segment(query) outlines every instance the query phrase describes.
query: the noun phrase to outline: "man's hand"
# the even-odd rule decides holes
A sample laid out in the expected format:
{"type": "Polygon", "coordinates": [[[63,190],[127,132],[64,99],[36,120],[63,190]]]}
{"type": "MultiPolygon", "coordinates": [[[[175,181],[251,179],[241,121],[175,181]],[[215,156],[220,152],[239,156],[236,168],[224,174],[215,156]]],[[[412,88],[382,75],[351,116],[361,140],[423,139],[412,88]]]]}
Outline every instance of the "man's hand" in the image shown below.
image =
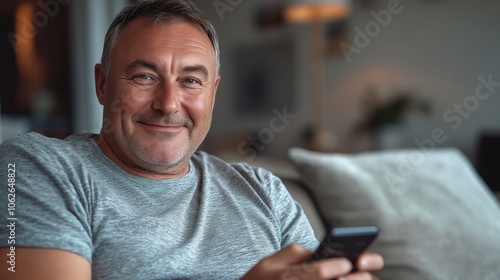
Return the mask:
{"type": "Polygon", "coordinates": [[[368,271],[380,270],[383,266],[383,260],[380,255],[368,253],[361,256],[358,260],[356,267],[359,271],[349,274],[352,269],[352,265],[347,259],[341,258],[327,259],[311,262],[302,262],[313,253],[297,244],[293,244],[286,247],[274,254],[263,259],[246,274],[241,280],[266,279],[297,280],[322,279],[355,280],[369,280],[376,279],[368,271]]]}

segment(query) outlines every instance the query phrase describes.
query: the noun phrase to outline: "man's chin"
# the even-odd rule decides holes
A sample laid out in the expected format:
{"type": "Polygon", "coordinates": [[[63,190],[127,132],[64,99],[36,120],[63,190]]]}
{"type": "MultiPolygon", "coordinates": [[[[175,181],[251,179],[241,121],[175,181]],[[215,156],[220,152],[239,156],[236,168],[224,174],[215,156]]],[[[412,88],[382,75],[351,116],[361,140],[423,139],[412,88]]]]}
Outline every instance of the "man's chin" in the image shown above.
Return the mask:
{"type": "Polygon", "coordinates": [[[151,167],[155,166],[158,168],[169,168],[178,165],[186,164],[189,155],[187,155],[187,147],[178,148],[168,147],[160,148],[156,146],[152,149],[140,150],[136,150],[135,154],[136,154],[141,161],[146,165],[151,167]]]}

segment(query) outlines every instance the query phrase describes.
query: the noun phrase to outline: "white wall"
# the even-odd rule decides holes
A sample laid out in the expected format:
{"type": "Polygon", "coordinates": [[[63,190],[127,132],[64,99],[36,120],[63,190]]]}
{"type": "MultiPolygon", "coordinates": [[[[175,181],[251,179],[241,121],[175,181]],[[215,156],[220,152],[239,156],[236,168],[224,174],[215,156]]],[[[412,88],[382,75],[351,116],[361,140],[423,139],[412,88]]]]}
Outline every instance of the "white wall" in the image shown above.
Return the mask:
{"type": "MultiPolygon", "coordinates": [[[[456,103],[461,104],[466,97],[474,94],[479,82],[477,77],[492,75],[493,81],[500,81],[500,56],[496,53],[500,48],[500,39],[498,35],[500,2],[495,0],[459,0],[419,1],[401,0],[399,5],[400,13],[393,15],[388,26],[382,29],[360,53],[352,55],[350,64],[343,56],[329,58],[326,65],[327,97],[330,109],[327,117],[330,127],[340,138],[344,138],[360,116],[360,99],[368,85],[376,85],[388,91],[404,88],[414,89],[432,102],[433,114],[431,119],[413,120],[405,132],[405,146],[414,146],[413,140],[430,137],[432,130],[438,127],[444,130],[449,138],[440,146],[457,146],[469,154],[474,150],[479,133],[486,129],[500,130],[499,114],[500,100],[497,96],[500,89],[487,100],[480,103],[478,108],[454,130],[451,126],[456,123],[443,120],[443,114],[456,103]]],[[[307,42],[307,31],[306,27],[281,28],[262,32],[253,26],[252,15],[257,7],[280,2],[259,0],[251,1],[218,1],[238,3],[233,10],[225,12],[222,22],[213,5],[215,1],[195,1],[214,21],[221,38],[223,77],[218,96],[211,136],[223,135],[227,133],[265,127],[270,117],[255,116],[252,120],[238,118],[232,110],[235,93],[233,89],[235,76],[231,68],[231,52],[239,45],[274,39],[279,36],[293,35],[295,41],[297,73],[294,82],[297,91],[293,93],[301,106],[295,110],[299,117],[269,145],[268,151],[283,156],[289,146],[296,144],[300,128],[309,118],[307,100],[308,85],[307,42]]],[[[370,12],[385,9],[390,1],[377,1],[371,6],[362,5],[354,0],[354,13],[349,21],[347,43],[353,44],[354,27],[364,28],[366,24],[374,19],[370,12]]]]}
{"type": "MultiPolygon", "coordinates": [[[[378,36],[373,37],[369,45],[362,49],[360,54],[351,55],[352,62],[348,63],[344,57],[330,60],[326,73],[331,82],[329,86],[330,103],[333,109],[329,117],[331,128],[344,134],[359,116],[359,98],[368,85],[377,85],[387,89],[408,88],[416,90],[432,102],[434,114],[431,119],[414,127],[407,128],[405,146],[414,146],[413,140],[429,137],[434,127],[443,128],[449,139],[440,145],[458,147],[470,154],[474,150],[479,132],[489,129],[500,130],[499,114],[500,102],[498,95],[500,87],[486,100],[479,103],[477,109],[470,102],[469,109],[473,108],[468,118],[462,118],[463,122],[459,125],[456,119],[458,114],[453,113],[453,122],[442,115],[456,104],[462,104],[465,99],[474,95],[479,82],[478,77],[482,76],[486,78],[491,74],[493,81],[500,81],[500,57],[498,53],[500,46],[500,39],[498,35],[500,2],[494,0],[416,1],[402,0],[400,6],[401,13],[393,15],[389,25],[381,30],[378,36]]],[[[387,9],[387,4],[380,1],[375,7],[364,7],[357,5],[348,29],[351,33],[347,42],[354,45],[354,27],[365,28],[366,24],[375,19],[370,12],[387,9]]]]}

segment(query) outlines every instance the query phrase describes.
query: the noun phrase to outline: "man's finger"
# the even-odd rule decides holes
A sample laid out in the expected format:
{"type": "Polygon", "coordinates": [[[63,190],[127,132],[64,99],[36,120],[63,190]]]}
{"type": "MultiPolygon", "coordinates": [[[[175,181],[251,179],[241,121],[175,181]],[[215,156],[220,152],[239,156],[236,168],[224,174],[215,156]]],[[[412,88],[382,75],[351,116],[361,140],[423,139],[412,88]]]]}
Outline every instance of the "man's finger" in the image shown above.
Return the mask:
{"type": "Polygon", "coordinates": [[[339,277],[345,275],[351,271],[352,267],[351,263],[347,259],[343,258],[333,258],[331,259],[326,259],[318,261],[308,262],[295,265],[291,270],[289,270],[285,276],[290,276],[288,277],[282,277],[282,279],[304,279],[331,279],[339,277]]]}
{"type": "Polygon", "coordinates": [[[347,276],[336,279],[339,280],[380,280],[379,278],[367,272],[357,272],[355,273],[350,274],[347,276]]]}
{"type": "Polygon", "coordinates": [[[384,265],[384,261],[381,255],[373,253],[363,253],[358,259],[356,264],[356,268],[361,271],[374,271],[382,269],[384,265]]]}

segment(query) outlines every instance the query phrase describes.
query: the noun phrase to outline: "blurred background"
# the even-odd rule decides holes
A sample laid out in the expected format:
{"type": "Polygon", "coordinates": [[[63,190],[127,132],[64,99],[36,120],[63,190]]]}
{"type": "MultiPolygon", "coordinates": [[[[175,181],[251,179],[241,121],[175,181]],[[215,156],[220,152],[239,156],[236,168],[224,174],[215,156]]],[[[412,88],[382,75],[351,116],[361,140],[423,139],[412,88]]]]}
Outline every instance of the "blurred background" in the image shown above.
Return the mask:
{"type": "MultiPolygon", "coordinates": [[[[220,0],[193,0],[211,18],[220,36],[222,69],[212,128],[202,148],[217,154],[231,153],[250,161],[258,154],[285,160],[289,147],[299,146],[319,151],[354,153],[363,151],[408,148],[419,148],[425,151],[438,147],[456,147],[463,151],[478,168],[494,174],[498,169],[500,122],[500,58],[499,54],[500,1],[494,0],[354,0],[350,1],[220,0]],[[319,9],[290,11],[292,7],[313,3],[338,5],[330,10],[324,5],[319,9]]],[[[61,138],[72,133],[99,132],[102,110],[95,97],[92,66],[100,60],[105,31],[116,13],[130,0],[4,0],[0,7],[1,101],[1,141],[30,130],[61,138]]]]}

